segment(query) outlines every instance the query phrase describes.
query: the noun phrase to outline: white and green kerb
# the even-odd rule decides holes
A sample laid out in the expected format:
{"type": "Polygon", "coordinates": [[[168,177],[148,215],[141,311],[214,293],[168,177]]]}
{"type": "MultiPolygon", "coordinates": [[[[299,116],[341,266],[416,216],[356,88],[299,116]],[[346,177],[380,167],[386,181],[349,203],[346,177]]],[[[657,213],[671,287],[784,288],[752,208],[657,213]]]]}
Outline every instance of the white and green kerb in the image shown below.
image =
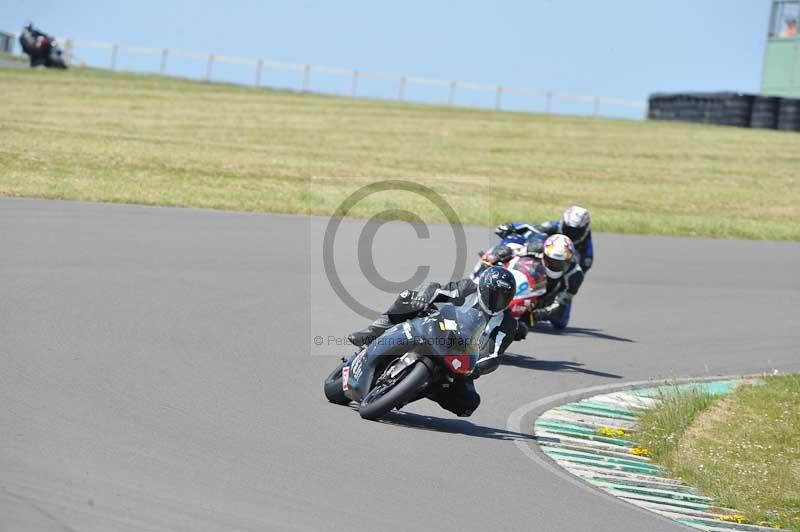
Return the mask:
{"type": "Polygon", "coordinates": [[[670,479],[661,467],[651,462],[648,449],[637,448],[630,437],[637,429],[637,419],[642,410],[656,405],[659,399],[672,390],[693,387],[703,392],[717,395],[728,394],[741,380],[720,381],[666,386],[603,394],[548,410],[535,421],[534,434],[541,450],[563,468],[594,486],[628,502],[695,528],[708,531],[756,531],[777,529],[744,523],[744,517],[734,509],[720,507],[711,499],[702,495],[694,488],[676,479],[670,479]]]}

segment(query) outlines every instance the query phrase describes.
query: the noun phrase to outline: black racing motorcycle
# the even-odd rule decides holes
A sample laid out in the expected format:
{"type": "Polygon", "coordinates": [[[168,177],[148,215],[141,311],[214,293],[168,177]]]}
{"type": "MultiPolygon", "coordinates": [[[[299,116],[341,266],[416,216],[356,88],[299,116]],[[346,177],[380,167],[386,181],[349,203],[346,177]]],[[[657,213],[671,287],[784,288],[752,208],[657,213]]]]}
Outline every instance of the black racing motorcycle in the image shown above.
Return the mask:
{"type": "Polygon", "coordinates": [[[34,28],[31,24],[27,24],[24,28],[19,38],[20,44],[23,50],[30,58],[30,67],[42,66],[52,68],[66,69],[67,67],[61,50],[57,45],[53,37],[34,28]]]}
{"type": "Polygon", "coordinates": [[[454,378],[469,376],[475,368],[482,348],[486,349],[490,341],[484,333],[487,322],[486,315],[476,309],[445,304],[438,309],[434,307],[426,314],[394,326],[370,344],[342,360],[324,382],[325,395],[331,403],[348,404],[352,401],[358,402],[361,418],[375,421],[392,410],[430,395],[441,385],[452,382],[454,378]]]}

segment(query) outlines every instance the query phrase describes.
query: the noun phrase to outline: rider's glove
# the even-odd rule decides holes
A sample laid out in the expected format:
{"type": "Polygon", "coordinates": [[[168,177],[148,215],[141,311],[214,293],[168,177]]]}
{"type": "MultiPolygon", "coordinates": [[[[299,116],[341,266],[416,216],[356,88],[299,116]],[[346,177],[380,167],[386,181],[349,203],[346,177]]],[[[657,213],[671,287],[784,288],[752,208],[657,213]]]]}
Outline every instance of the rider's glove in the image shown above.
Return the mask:
{"type": "Polygon", "coordinates": [[[527,325],[522,319],[517,322],[517,328],[516,328],[514,341],[519,341],[524,340],[527,336],[529,329],[527,325]]]}
{"type": "Polygon", "coordinates": [[[416,312],[427,309],[431,298],[427,291],[419,292],[415,290],[406,290],[401,293],[396,302],[396,304],[408,312],[416,312]]]}
{"type": "Polygon", "coordinates": [[[430,302],[426,295],[413,290],[405,290],[399,295],[386,312],[390,323],[397,324],[414,317],[421,311],[427,309],[430,302]]]}
{"type": "Polygon", "coordinates": [[[495,234],[497,234],[500,238],[504,238],[510,234],[514,233],[514,227],[513,222],[503,224],[499,225],[495,230],[495,234]]]}
{"type": "Polygon", "coordinates": [[[505,262],[509,260],[513,257],[514,253],[508,246],[499,246],[494,252],[494,256],[497,262],[505,262]]]}
{"type": "Polygon", "coordinates": [[[411,300],[411,305],[416,309],[421,311],[426,309],[430,303],[429,298],[420,293],[414,292],[415,296],[411,300]]]}

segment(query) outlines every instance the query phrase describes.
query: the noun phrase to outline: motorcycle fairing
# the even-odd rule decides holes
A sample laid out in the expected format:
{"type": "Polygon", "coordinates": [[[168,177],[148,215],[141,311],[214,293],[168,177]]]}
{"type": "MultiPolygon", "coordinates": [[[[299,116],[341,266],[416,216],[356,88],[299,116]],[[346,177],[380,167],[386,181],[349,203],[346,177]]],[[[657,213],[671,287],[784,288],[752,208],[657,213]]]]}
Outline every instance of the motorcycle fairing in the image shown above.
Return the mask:
{"type": "MultiPolygon", "coordinates": [[[[459,364],[465,367],[474,368],[477,363],[482,336],[486,325],[486,317],[477,309],[466,307],[456,307],[450,304],[445,304],[434,314],[404,322],[391,328],[352,358],[341,375],[348,380],[343,385],[344,394],[352,400],[359,402],[369,393],[379,367],[383,371],[387,362],[391,361],[393,365],[390,372],[398,374],[415,363],[428,357],[439,357],[458,356],[459,364]]],[[[457,374],[462,372],[443,358],[442,362],[452,371],[457,374]]]]}
{"type": "MultiPolygon", "coordinates": [[[[411,334],[409,322],[405,322],[391,328],[359,352],[349,362],[346,367],[350,368],[348,372],[347,389],[343,391],[347,397],[354,401],[360,402],[368,394],[375,376],[376,367],[380,362],[385,362],[388,357],[399,358],[415,347],[416,342],[411,334]]],[[[343,379],[345,375],[343,371],[343,379]]]]}

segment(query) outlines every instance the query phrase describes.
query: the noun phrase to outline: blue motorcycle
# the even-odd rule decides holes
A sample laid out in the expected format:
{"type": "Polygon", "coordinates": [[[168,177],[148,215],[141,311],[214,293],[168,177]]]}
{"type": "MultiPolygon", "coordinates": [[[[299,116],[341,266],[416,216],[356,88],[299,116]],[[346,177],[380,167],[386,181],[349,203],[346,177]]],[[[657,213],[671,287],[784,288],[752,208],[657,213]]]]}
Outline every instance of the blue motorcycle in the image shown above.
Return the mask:
{"type": "Polygon", "coordinates": [[[521,233],[517,232],[509,234],[502,233],[497,230],[494,232],[502,239],[488,250],[483,252],[479,252],[480,258],[474,267],[472,273],[472,279],[476,280],[482,271],[488,267],[493,265],[506,263],[515,257],[521,255],[527,255],[540,258],[547,235],[529,231],[521,233]]]}

